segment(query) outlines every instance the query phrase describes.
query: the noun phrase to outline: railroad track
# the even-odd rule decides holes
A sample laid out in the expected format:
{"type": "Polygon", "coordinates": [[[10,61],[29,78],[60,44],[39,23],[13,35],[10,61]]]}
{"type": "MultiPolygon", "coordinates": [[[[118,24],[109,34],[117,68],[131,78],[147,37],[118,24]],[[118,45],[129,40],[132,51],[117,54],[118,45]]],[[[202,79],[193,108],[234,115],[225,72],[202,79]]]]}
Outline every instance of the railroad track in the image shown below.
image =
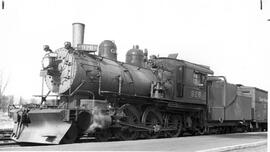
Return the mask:
{"type": "Polygon", "coordinates": [[[11,135],[13,131],[12,131],[11,127],[10,129],[0,129],[0,150],[1,152],[1,148],[12,147],[16,147],[20,146],[20,145],[16,143],[16,142],[11,139],[11,135]]]}
{"type": "Polygon", "coordinates": [[[5,141],[0,141],[0,152],[2,148],[13,147],[17,147],[21,146],[19,145],[13,141],[11,140],[3,140],[5,141]]]}
{"type": "Polygon", "coordinates": [[[0,129],[0,141],[5,140],[6,140],[10,139],[10,137],[12,133],[12,129],[0,129]]]}
{"type": "Polygon", "coordinates": [[[12,133],[12,129],[0,129],[0,146],[2,147],[4,145],[11,145],[16,143],[13,141],[13,139],[12,141],[10,137],[12,133]]]}

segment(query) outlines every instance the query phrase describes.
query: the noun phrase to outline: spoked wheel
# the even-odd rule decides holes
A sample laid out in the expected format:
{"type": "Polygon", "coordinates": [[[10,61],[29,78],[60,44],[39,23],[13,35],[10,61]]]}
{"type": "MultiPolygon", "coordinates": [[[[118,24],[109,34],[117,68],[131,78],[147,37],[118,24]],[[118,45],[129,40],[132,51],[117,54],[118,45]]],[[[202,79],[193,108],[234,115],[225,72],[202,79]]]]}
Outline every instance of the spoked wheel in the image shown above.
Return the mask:
{"type": "Polygon", "coordinates": [[[162,127],[163,123],[163,121],[161,113],[154,108],[152,107],[148,107],[144,112],[142,118],[142,123],[146,126],[151,128],[155,130],[151,131],[147,131],[145,134],[145,137],[148,138],[154,139],[155,138],[159,137],[160,133],[159,131],[162,127]]]}
{"type": "Polygon", "coordinates": [[[181,133],[182,135],[182,128],[183,126],[181,117],[179,117],[172,115],[167,115],[165,119],[166,127],[170,129],[174,129],[175,130],[168,131],[167,130],[165,134],[166,136],[167,137],[178,137],[181,133]]]}
{"type": "Polygon", "coordinates": [[[78,129],[76,125],[74,124],[73,123],[67,132],[64,136],[62,140],[61,141],[62,144],[70,144],[75,142],[78,136],[78,129]]]}
{"type": "MultiPolygon", "coordinates": [[[[126,105],[121,106],[119,110],[125,116],[119,120],[121,120],[121,122],[126,123],[131,125],[135,125],[139,123],[140,121],[140,119],[139,112],[135,106],[128,104],[124,104],[126,105]]],[[[135,130],[136,129],[129,126],[123,126],[116,134],[117,137],[121,140],[133,140],[138,138],[139,134],[139,132],[135,130]]]]}

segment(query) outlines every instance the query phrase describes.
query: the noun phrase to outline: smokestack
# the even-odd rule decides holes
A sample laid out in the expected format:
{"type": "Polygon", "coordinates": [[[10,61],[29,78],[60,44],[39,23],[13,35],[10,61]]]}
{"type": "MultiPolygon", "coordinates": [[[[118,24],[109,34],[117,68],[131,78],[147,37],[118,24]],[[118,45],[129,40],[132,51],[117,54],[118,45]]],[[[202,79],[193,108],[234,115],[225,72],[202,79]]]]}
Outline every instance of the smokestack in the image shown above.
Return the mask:
{"type": "Polygon", "coordinates": [[[85,25],[81,23],[75,23],[71,24],[73,25],[73,41],[72,45],[73,47],[77,47],[78,44],[83,44],[84,40],[84,31],[85,25]]]}

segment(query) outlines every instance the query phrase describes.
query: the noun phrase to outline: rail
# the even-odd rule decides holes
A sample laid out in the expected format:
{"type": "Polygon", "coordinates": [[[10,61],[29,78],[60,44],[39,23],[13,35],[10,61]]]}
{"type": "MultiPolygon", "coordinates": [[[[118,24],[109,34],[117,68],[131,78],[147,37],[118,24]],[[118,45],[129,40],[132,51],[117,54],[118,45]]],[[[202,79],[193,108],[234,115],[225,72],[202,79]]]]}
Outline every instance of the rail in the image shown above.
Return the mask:
{"type": "Polygon", "coordinates": [[[11,130],[13,129],[0,129],[0,140],[1,142],[0,143],[10,140],[11,140],[11,135],[13,131],[11,130]]]}

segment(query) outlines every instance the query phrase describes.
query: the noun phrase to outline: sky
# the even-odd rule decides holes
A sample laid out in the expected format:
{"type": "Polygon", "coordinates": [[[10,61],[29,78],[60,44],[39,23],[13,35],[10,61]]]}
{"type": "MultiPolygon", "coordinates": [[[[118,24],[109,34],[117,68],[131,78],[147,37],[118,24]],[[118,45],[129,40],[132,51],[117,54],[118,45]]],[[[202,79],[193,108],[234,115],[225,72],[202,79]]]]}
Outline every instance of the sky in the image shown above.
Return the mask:
{"type": "Polygon", "coordinates": [[[65,41],[72,41],[72,23],[79,22],[86,24],[85,33],[85,43],[90,44],[98,44],[105,39],[114,40],[117,46],[118,60],[125,61],[125,53],[135,45],[139,45],[141,49],[148,48],[149,55],[154,54],[161,56],[167,56],[171,53],[179,53],[178,58],[196,63],[210,66],[216,75],[223,75],[227,77],[228,82],[236,84],[242,84],[248,86],[254,86],[268,91],[270,88],[269,56],[270,46],[270,20],[270,4],[269,0],[263,0],[263,10],[260,10],[260,0],[38,0],[5,0],[5,9],[0,11],[0,69],[4,74],[4,78],[9,81],[6,91],[6,95],[13,95],[26,97],[30,97],[41,93],[41,79],[39,75],[41,67],[41,60],[44,54],[43,45],[47,44],[54,50],[63,47],[65,41]]]}

